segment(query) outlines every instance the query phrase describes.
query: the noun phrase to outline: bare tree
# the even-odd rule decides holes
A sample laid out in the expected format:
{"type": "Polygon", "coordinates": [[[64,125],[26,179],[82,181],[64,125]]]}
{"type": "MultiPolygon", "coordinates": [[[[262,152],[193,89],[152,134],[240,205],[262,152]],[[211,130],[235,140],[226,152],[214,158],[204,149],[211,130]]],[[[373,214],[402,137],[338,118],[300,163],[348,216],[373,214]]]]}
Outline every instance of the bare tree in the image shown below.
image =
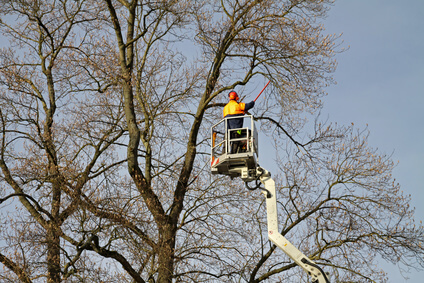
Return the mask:
{"type": "Polygon", "coordinates": [[[82,1],[6,1],[1,8],[1,30],[11,45],[1,50],[1,176],[2,222],[0,261],[9,271],[1,275],[3,280],[39,281],[126,282],[253,282],[287,280],[307,282],[307,277],[288,258],[268,242],[263,198],[260,193],[245,190],[239,181],[225,177],[211,178],[209,171],[209,127],[220,119],[227,92],[234,88],[245,97],[243,90],[252,89],[265,77],[273,86],[254,108],[257,121],[276,144],[281,233],[328,271],[337,282],[385,281],[385,274],[375,261],[377,257],[411,266],[422,267],[423,227],[413,225],[413,211],[390,174],[394,165],[389,156],[382,155],[366,145],[367,133],[348,127],[320,124],[319,119],[310,121],[321,107],[321,98],[335,68],[333,56],[337,49],[337,36],[325,35],[321,22],[333,1],[285,1],[259,0],[193,1],[86,0],[82,1]]]}
{"type": "MultiPolygon", "coordinates": [[[[24,282],[39,278],[48,282],[58,282],[72,273],[72,267],[80,256],[80,252],[76,251],[69,257],[68,245],[60,243],[62,238],[75,249],[86,236],[84,231],[74,239],[74,230],[67,227],[69,222],[84,221],[74,214],[80,209],[79,199],[83,193],[92,197],[102,184],[92,183],[85,189],[90,180],[102,175],[115,163],[113,151],[104,152],[125,133],[122,110],[118,100],[107,92],[101,97],[85,97],[75,85],[82,89],[88,88],[81,76],[90,76],[89,65],[73,64],[74,53],[87,43],[87,37],[95,36],[88,31],[94,18],[86,10],[86,1],[69,2],[65,1],[4,1],[0,11],[8,17],[1,22],[2,32],[10,41],[10,46],[1,50],[1,152],[0,165],[1,169],[2,205],[6,207],[19,206],[15,212],[9,211],[7,217],[2,218],[2,232],[4,239],[1,254],[2,263],[24,282]],[[87,31],[82,37],[78,31],[87,31]]],[[[6,273],[1,280],[15,281],[14,277],[6,273]]]]}

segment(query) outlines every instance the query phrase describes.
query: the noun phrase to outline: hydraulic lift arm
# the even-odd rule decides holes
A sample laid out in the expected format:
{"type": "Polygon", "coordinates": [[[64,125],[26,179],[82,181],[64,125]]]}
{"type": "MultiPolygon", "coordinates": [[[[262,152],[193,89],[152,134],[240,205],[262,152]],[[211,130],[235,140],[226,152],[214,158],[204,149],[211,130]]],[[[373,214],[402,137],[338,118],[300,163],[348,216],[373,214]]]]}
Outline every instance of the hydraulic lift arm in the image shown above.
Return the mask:
{"type": "Polygon", "coordinates": [[[317,283],[328,283],[330,282],[327,276],[322,269],[288,241],[284,236],[279,233],[278,224],[276,194],[275,183],[269,172],[264,169],[259,167],[261,172],[260,179],[265,188],[263,191],[266,197],[267,218],[268,228],[268,236],[271,241],[288,255],[292,260],[306,271],[312,278],[312,282],[317,283]]]}
{"type": "Polygon", "coordinates": [[[284,236],[279,233],[278,226],[277,207],[275,183],[268,171],[259,166],[257,162],[258,152],[258,134],[254,122],[253,116],[248,115],[241,118],[249,121],[247,127],[238,129],[227,129],[227,120],[232,119],[239,119],[240,117],[232,117],[224,119],[212,126],[211,137],[212,142],[211,155],[211,173],[216,174],[225,175],[234,178],[239,177],[245,182],[248,189],[253,190],[260,188],[262,183],[265,189],[261,188],[265,192],[266,199],[268,230],[268,236],[271,241],[288,255],[292,260],[306,271],[312,278],[312,283],[329,283],[329,279],[322,269],[289,242],[284,236]],[[234,137],[228,133],[238,130],[244,133],[234,137]],[[248,183],[255,181],[257,184],[253,187],[249,187],[248,183]],[[233,145],[237,145],[236,150],[231,150],[233,145]],[[217,135],[219,138],[217,143],[217,135]]]}

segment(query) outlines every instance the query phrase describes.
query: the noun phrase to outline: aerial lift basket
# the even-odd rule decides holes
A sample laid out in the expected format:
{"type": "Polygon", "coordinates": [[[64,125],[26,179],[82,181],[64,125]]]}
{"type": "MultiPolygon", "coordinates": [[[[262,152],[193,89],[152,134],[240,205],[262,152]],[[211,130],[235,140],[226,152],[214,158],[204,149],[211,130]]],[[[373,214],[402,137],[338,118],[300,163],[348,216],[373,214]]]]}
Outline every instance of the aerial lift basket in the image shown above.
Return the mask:
{"type": "Polygon", "coordinates": [[[211,170],[212,174],[218,174],[230,176],[231,178],[240,177],[246,181],[252,181],[256,179],[256,169],[258,166],[258,133],[254,123],[253,116],[249,115],[225,118],[216,124],[212,126],[211,133],[212,146],[211,149],[211,170]],[[236,129],[228,129],[228,120],[233,119],[240,119],[241,117],[244,121],[244,127],[236,129]]]}

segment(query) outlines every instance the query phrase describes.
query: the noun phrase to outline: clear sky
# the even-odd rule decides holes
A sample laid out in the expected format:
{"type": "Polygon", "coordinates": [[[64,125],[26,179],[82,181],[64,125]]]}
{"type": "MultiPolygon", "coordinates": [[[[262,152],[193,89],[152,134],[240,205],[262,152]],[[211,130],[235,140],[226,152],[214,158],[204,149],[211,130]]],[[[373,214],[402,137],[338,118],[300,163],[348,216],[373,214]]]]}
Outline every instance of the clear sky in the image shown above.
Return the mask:
{"type": "MultiPolygon", "coordinates": [[[[424,0],[337,0],[324,23],[329,33],[343,33],[344,46],[350,49],[337,56],[338,67],[334,75],[337,85],[327,88],[328,94],[324,101],[325,107],[322,114],[329,116],[330,120],[343,124],[353,123],[360,128],[368,127],[370,131],[369,144],[384,153],[393,154],[393,160],[400,162],[393,174],[404,192],[412,196],[412,204],[416,209],[416,221],[424,220],[424,0]]],[[[418,283],[423,282],[424,272],[410,271],[409,280],[404,279],[396,269],[389,273],[390,282],[398,282],[418,283]]]]}

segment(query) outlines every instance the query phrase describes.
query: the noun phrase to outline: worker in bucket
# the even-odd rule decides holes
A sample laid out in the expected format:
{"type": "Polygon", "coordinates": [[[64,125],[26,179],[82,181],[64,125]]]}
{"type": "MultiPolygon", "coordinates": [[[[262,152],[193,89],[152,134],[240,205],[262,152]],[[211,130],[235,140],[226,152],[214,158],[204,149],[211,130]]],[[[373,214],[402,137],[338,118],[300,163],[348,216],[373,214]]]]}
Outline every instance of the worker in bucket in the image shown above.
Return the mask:
{"type": "MultiPolygon", "coordinates": [[[[244,116],[245,112],[254,107],[256,101],[252,101],[248,103],[238,102],[239,98],[237,93],[235,91],[231,91],[228,95],[230,100],[224,108],[223,112],[224,118],[236,117],[239,116],[244,116]]],[[[243,118],[233,118],[227,120],[227,130],[243,128],[243,118]]],[[[241,138],[243,134],[241,129],[237,131],[231,131],[230,139],[241,138]]],[[[233,142],[231,148],[231,153],[236,153],[239,146],[239,142],[233,142]]]]}
{"type": "MultiPolygon", "coordinates": [[[[250,101],[252,102],[246,103],[238,102],[239,98],[237,93],[235,91],[231,91],[228,95],[229,97],[229,101],[225,107],[224,108],[223,112],[224,118],[226,118],[238,116],[243,116],[245,113],[247,111],[254,107],[255,103],[255,101],[250,101]]],[[[243,118],[238,118],[240,119],[229,119],[228,122],[228,129],[232,129],[241,128],[243,127],[243,118]]]]}

